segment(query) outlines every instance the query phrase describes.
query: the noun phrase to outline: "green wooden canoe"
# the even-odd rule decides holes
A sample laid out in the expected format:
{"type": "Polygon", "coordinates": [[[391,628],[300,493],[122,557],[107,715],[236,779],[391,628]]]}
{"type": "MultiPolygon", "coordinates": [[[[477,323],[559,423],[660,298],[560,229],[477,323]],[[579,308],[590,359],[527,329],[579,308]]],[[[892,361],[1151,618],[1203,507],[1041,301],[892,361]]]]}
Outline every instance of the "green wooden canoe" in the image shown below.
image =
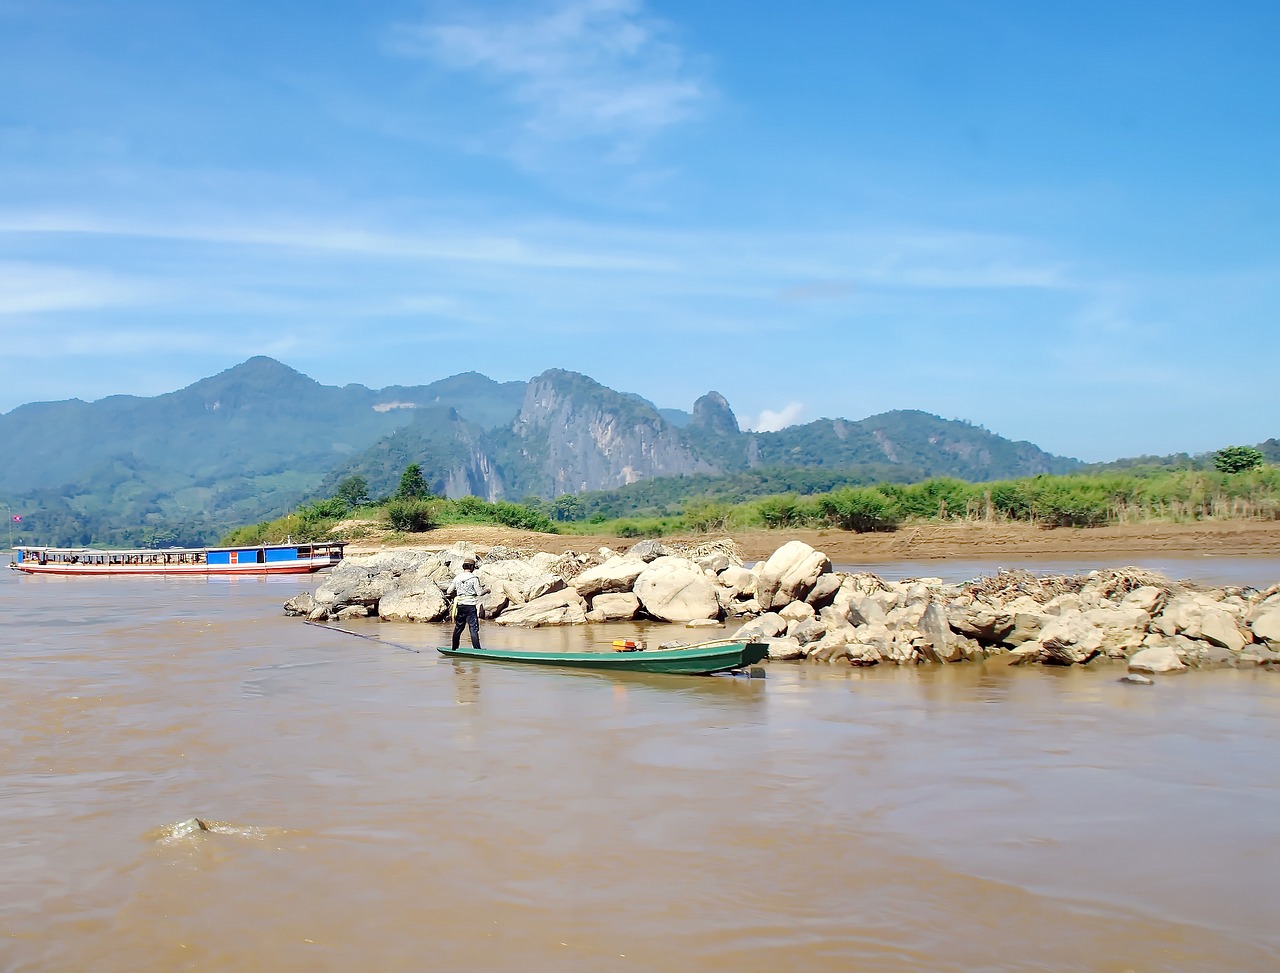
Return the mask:
{"type": "Polygon", "coordinates": [[[483,649],[438,647],[438,651],[448,657],[591,669],[597,671],[631,671],[674,674],[705,675],[742,669],[757,664],[768,657],[768,648],[765,644],[746,642],[722,642],[679,648],[654,650],[562,653],[496,649],[483,649]]]}

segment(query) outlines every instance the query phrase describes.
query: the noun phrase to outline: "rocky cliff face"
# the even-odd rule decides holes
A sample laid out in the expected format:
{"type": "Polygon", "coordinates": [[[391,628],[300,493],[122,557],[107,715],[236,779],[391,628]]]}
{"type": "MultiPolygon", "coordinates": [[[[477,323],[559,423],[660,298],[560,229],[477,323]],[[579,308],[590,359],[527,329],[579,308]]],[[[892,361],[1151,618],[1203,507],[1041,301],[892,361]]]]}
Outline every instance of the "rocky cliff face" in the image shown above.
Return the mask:
{"type": "Polygon", "coordinates": [[[739,436],[740,429],[737,419],[725,397],[718,392],[712,391],[702,396],[695,402],[689,425],[691,429],[704,430],[714,435],[730,437],[739,436]]]}
{"type": "Polygon", "coordinates": [[[505,491],[503,478],[489,454],[477,447],[472,449],[466,459],[447,469],[433,491],[452,500],[467,496],[476,496],[492,502],[503,498],[505,491]]]}
{"type": "Polygon", "coordinates": [[[719,472],[713,465],[697,457],[682,442],[677,431],[651,405],[638,397],[622,395],[584,376],[560,370],[550,370],[530,381],[522,407],[512,427],[508,460],[503,464],[522,495],[532,493],[547,497],[590,490],[613,489],[647,477],[719,472]]]}

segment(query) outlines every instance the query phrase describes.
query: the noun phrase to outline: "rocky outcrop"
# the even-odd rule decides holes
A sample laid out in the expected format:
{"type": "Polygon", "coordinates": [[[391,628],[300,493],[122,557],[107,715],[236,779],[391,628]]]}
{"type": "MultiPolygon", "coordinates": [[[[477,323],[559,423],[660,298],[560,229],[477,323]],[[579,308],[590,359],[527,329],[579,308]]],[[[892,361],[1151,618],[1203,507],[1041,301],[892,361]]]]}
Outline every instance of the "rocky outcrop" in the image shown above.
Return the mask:
{"type": "Polygon", "coordinates": [[[518,481],[521,489],[548,497],[568,493],[615,488],[652,476],[718,472],[718,468],[703,459],[682,442],[678,429],[670,425],[652,405],[637,397],[615,392],[582,375],[554,368],[529,381],[521,409],[511,428],[514,454],[506,464],[525,468],[523,478],[518,481]]]}
{"type": "Polygon", "coordinates": [[[1136,673],[1167,673],[1192,668],[1255,665],[1280,666],[1280,586],[1258,591],[1236,588],[1203,589],[1134,568],[1091,572],[1083,576],[1037,576],[1015,570],[957,585],[926,578],[889,582],[869,573],[835,573],[826,555],[797,540],[784,544],[770,557],[748,570],[730,541],[690,548],[644,541],[625,553],[530,555],[497,547],[483,553],[464,545],[431,554],[388,553],[342,561],[312,593],[301,594],[285,603],[285,612],[315,620],[376,616],[384,620],[437,621],[448,615],[447,584],[462,556],[479,556],[479,574],[489,591],[483,613],[498,624],[531,627],[642,620],[727,629],[733,638],[767,643],[771,660],[801,659],[852,666],[946,664],[992,660],[995,664],[1069,666],[1121,662],[1136,673]]]}

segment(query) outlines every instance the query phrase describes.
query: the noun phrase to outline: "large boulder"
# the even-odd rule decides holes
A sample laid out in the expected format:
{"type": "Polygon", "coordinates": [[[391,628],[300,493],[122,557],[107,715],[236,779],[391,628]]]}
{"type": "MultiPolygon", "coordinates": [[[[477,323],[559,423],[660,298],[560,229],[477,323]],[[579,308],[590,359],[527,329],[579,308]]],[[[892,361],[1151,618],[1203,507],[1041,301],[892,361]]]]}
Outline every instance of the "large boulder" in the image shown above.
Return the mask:
{"type": "MultiPolygon", "coordinates": [[[[808,618],[788,625],[787,636],[794,638],[803,645],[815,642],[825,637],[827,630],[825,625],[813,618],[808,618]]],[[[844,631],[851,631],[849,628],[844,631]]]]}
{"type": "Polygon", "coordinates": [[[639,576],[647,569],[648,565],[645,561],[637,557],[627,556],[613,556],[600,565],[587,569],[573,579],[570,585],[584,598],[590,599],[599,594],[606,593],[630,592],[639,576]]]}
{"type": "Polygon", "coordinates": [[[1006,611],[982,604],[969,606],[952,606],[947,611],[947,618],[951,628],[956,632],[984,644],[993,644],[1003,641],[1014,629],[1014,616],[1006,611]]]}
{"type": "Polygon", "coordinates": [[[412,584],[396,587],[384,594],[377,603],[377,613],[380,618],[387,621],[431,622],[442,618],[448,613],[448,604],[438,584],[429,580],[419,580],[412,584]]]}
{"type": "Polygon", "coordinates": [[[1262,612],[1253,619],[1250,627],[1256,640],[1265,642],[1272,646],[1280,646],[1280,607],[1275,607],[1262,612]]]}
{"type": "Polygon", "coordinates": [[[315,593],[314,599],[317,606],[326,608],[330,613],[335,613],[346,605],[359,604],[375,609],[382,596],[399,584],[402,576],[415,573],[423,561],[423,554],[397,553],[378,554],[368,557],[346,559],[338,564],[327,574],[315,593]]]}
{"type": "Polygon", "coordinates": [[[627,553],[630,556],[641,559],[647,562],[651,562],[667,554],[666,547],[659,541],[650,539],[641,541],[632,546],[627,553]]]}
{"type": "Polygon", "coordinates": [[[736,640],[757,641],[765,638],[779,636],[786,632],[788,625],[787,621],[780,615],[774,612],[767,612],[746,623],[734,632],[732,637],[736,640]]]}
{"type": "Polygon", "coordinates": [[[1154,615],[1164,602],[1166,597],[1164,591],[1157,587],[1146,585],[1137,588],[1127,593],[1120,602],[1120,608],[1136,608],[1141,610],[1149,616],[1154,615]]]}
{"type": "Polygon", "coordinates": [[[532,601],[546,594],[563,590],[566,586],[564,579],[550,570],[550,561],[532,558],[527,560],[514,559],[483,564],[477,573],[485,587],[491,591],[501,591],[511,603],[518,605],[532,601]]]}
{"type": "Polygon", "coordinates": [[[1014,612],[1014,628],[1003,638],[1003,644],[1016,647],[1038,639],[1045,626],[1051,622],[1052,616],[1037,610],[1023,610],[1014,612]]]}
{"type": "Polygon", "coordinates": [[[1069,665],[1087,663],[1101,652],[1104,639],[1103,632],[1088,622],[1080,611],[1068,611],[1044,625],[1039,638],[1019,646],[1019,654],[1026,660],[1029,652],[1039,649],[1036,659],[1050,665],[1069,665]]]}
{"type": "Polygon", "coordinates": [[[1141,645],[1150,625],[1151,617],[1144,609],[1135,606],[1127,607],[1123,605],[1113,608],[1095,608],[1084,612],[1082,617],[1101,631],[1103,635],[1102,649],[1110,658],[1124,658],[1141,645]]]}
{"type": "Polygon", "coordinates": [[[505,589],[493,585],[482,599],[480,605],[482,616],[488,618],[495,618],[508,608],[513,600],[505,589]]]}
{"type": "Polygon", "coordinates": [[[498,625],[531,628],[549,626],[586,624],[587,604],[574,590],[568,588],[549,593],[507,611],[495,620],[498,625]]]}
{"type": "Polygon", "coordinates": [[[801,659],[806,656],[806,650],[796,639],[787,637],[770,637],[756,640],[768,646],[768,656],[770,660],[779,661],[785,661],[801,659]]]}
{"type": "Polygon", "coordinates": [[[718,574],[718,580],[720,584],[732,590],[737,596],[750,597],[755,594],[757,578],[753,572],[744,567],[733,565],[718,574]]]}
{"type": "Polygon", "coordinates": [[[820,575],[805,600],[817,610],[832,603],[833,599],[843,586],[844,576],[832,572],[820,575]]]}
{"type": "Polygon", "coordinates": [[[1233,652],[1240,652],[1249,641],[1241,631],[1234,615],[1227,610],[1206,608],[1202,611],[1201,624],[1201,638],[1215,645],[1233,652]]]}
{"type": "Polygon", "coordinates": [[[946,611],[936,602],[930,601],[915,624],[922,638],[919,647],[925,657],[942,663],[958,661],[965,657],[964,648],[957,640],[951,628],[946,611]]]}
{"type": "Polygon", "coordinates": [[[637,578],[633,589],[645,612],[656,619],[672,622],[685,622],[697,619],[718,619],[721,611],[714,584],[696,564],[688,559],[671,556],[662,556],[649,563],[637,578]]]}
{"type": "Polygon", "coordinates": [[[1157,673],[1182,671],[1187,668],[1172,647],[1160,645],[1144,648],[1136,653],[1129,659],[1128,667],[1131,671],[1157,673]]]}
{"type": "Polygon", "coordinates": [[[598,622],[628,620],[634,619],[640,610],[640,601],[633,592],[613,592],[597,594],[590,600],[590,609],[586,617],[587,621],[598,622]]]}
{"type": "Polygon", "coordinates": [[[286,615],[307,617],[317,606],[311,592],[303,592],[284,603],[284,610],[286,615]]]}
{"type": "Polygon", "coordinates": [[[796,622],[808,620],[814,618],[816,613],[812,606],[806,602],[796,601],[781,608],[777,613],[789,622],[796,622]]]}
{"type": "Polygon", "coordinates": [[[790,541],[774,552],[757,570],[757,599],[765,610],[779,608],[795,600],[804,600],[814,588],[819,577],[831,571],[831,562],[825,554],[800,541],[790,541]]]}

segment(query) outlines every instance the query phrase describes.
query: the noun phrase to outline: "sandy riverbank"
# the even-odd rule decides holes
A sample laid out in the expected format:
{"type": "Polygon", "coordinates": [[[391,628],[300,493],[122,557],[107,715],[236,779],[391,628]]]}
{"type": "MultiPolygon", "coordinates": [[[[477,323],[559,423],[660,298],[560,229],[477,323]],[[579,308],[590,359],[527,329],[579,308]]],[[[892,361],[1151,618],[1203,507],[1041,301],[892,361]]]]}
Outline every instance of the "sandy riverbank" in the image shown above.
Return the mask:
{"type": "MultiPolygon", "coordinates": [[[[1139,555],[1267,557],[1280,557],[1280,521],[1240,521],[1181,524],[1142,524],[1084,529],[1045,529],[1023,524],[956,524],[907,527],[892,533],[861,534],[836,530],[791,530],[730,532],[745,558],[751,560],[766,557],[788,540],[801,539],[839,563],[881,563],[906,560],[1000,559],[1066,559],[1098,557],[1122,563],[1125,558],[1139,555]]],[[[448,526],[420,534],[352,541],[347,552],[354,554],[396,547],[447,547],[459,541],[468,541],[483,549],[500,544],[515,548],[556,553],[593,551],[605,546],[620,551],[636,541],[606,536],[546,534],[500,527],[448,526]]],[[[663,541],[705,542],[725,535],[667,538],[663,541]]]]}

